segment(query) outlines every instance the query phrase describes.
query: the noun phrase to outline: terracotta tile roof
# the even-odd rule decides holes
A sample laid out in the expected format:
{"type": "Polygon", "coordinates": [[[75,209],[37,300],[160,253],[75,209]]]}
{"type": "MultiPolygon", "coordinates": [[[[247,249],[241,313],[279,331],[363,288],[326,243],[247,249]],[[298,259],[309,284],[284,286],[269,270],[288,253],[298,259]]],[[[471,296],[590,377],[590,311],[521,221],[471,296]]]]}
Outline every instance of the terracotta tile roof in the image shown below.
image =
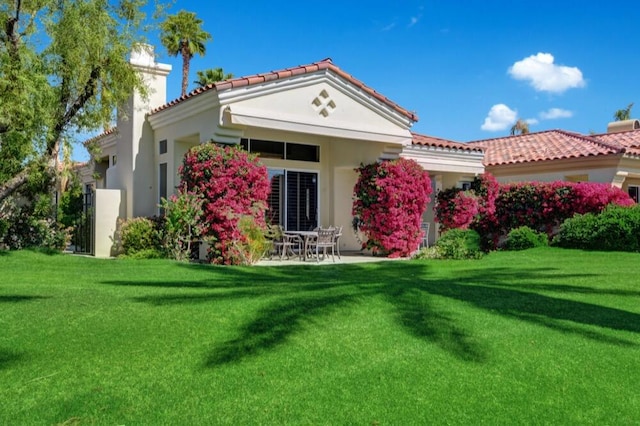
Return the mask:
{"type": "Polygon", "coordinates": [[[210,90],[220,91],[263,83],[276,80],[288,78],[293,76],[317,72],[323,70],[329,70],[333,72],[368,94],[415,122],[418,121],[418,115],[403,108],[389,99],[342,70],[334,64],[329,57],[318,62],[266,73],[232,79],[215,83],[195,89],[189,93],[152,110],[151,114],[164,110],[210,90]]]}
{"type": "Polygon", "coordinates": [[[623,145],[627,154],[636,155],[640,155],[640,130],[630,130],[632,131],[599,134],[591,136],[605,143],[623,145]]]}
{"type": "Polygon", "coordinates": [[[460,150],[470,151],[483,152],[484,148],[477,145],[473,146],[466,143],[461,143],[443,139],[435,137],[416,133],[412,133],[412,145],[429,146],[441,148],[448,148],[460,150]]]}
{"type": "Polygon", "coordinates": [[[540,132],[469,142],[470,145],[485,148],[484,166],[491,166],[575,158],[603,155],[620,154],[625,153],[625,147],[614,139],[608,140],[601,140],[595,136],[587,136],[561,130],[550,130],[540,132]]]}
{"type": "Polygon", "coordinates": [[[87,146],[92,143],[97,141],[102,138],[106,136],[114,133],[117,132],[117,127],[113,127],[103,131],[103,132],[89,139],[84,141],[82,145],[87,146]]]}

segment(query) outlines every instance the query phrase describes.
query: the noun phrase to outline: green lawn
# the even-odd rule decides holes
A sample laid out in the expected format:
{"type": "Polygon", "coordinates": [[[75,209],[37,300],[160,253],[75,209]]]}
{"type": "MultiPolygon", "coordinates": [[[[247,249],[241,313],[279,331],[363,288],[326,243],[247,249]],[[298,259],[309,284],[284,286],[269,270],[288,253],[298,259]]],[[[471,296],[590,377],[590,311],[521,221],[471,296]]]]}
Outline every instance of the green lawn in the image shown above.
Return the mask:
{"type": "Polygon", "coordinates": [[[414,424],[637,424],[640,418],[640,253],[593,253],[555,249],[494,253],[478,261],[401,261],[370,264],[239,268],[191,265],[162,261],[105,260],[28,252],[0,252],[0,425],[42,424],[92,425],[181,424],[409,425],[414,424]]]}

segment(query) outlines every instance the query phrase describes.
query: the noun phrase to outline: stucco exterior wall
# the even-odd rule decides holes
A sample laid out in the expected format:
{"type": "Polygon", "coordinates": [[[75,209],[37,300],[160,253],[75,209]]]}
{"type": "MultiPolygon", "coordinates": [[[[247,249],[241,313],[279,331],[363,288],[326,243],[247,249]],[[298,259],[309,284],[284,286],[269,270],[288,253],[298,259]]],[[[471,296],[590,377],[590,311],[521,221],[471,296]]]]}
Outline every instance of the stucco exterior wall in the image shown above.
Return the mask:
{"type": "Polygon", "coordinates": [[[94,255],[101,258],[114,256],[114,244],[118,218],[125,217],[126,211],[126,200],[125,191],[121,190],[105,189],[96,189],[94,196],[94,213],[95,217],[94,228],[94,255]]]}
{"type": "Polygon", "coordinates": [[[583,176],[588,177],[588,182],[594,182],[613,183],[617,170],[613,168],[593,169],[576,169],[560,171],[556,171],[532,173],[524,173],[505,176],[496,176],[497,180],[502,183],[507,183],[529,181],[535,181],[546,182],[572,180],[572,176],[583,176]]]}

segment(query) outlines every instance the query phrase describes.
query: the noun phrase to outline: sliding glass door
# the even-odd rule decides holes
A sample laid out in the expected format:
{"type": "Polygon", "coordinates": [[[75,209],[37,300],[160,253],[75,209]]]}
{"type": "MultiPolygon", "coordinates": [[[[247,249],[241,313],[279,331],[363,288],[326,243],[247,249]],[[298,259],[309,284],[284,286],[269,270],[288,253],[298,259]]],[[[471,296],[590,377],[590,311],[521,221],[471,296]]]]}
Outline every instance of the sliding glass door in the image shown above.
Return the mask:
{"type": "Polygon", "coordinates": [[[267,218],[271,224],[279,224],[288,230],[309,230],[318,226],[318,175],[314,172],[291,171],[282,169],[269,169],[269,176],[271,183],[271,193],[268,200],[269,208],[267,218]]]}

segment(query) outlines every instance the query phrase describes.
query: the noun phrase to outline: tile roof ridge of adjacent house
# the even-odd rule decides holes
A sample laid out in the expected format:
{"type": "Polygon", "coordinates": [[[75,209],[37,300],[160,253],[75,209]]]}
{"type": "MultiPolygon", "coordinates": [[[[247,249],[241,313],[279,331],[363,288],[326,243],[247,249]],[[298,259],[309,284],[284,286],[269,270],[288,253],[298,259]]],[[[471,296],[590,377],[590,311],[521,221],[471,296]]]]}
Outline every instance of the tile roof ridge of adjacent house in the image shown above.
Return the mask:
{"type": "Polygon", "coordinates": [[[431,146],[441,148],[451,148],[464,150],[468,151],[472,151],[483,152],[485,148],[478,146],[471,146],[468,144],[449,140],[442,138],[422,134],[414,132],[411,132],[412,136],[412,145],[431,146]]]}
{"type": "MultiPolygon", "coordinates": [[[[597,139],[597,135],[586,135],[581,133],[569,131],[561,129],[548,129],[541,131],[515,135],[509,135],[466,142],[468,144],[481,146],[487,143],[491,143],[492,141],[510,139],[517,139],[551,133],[558,133],[570,137],[582,140],[624,153],[624,147],[620,144],[615,144],[597,139]]],[[[605,136],[608,133],[604,133],[605,136]]]]}
{"type": "Polygon", "coordinates": [[[494,166],[499,165],[573,158],[602,155],[616,155],[625,154],[626,150],[622,144],[600,140],[594,137],[564,130],[554,129],[518,135],[511,135],[502,137],[469,142],[473,146],[480,146],[485,148],[485,157],[484,162],[485,166],[494,166]]]}
{"type": "Polygon", "coordinates": [[[512,135],[498,136],[490,138],[468,141],[464,143],[471,144],[480,144],[497,140],[510,139],[516,139],[525,136],[535,135],[539,134],[557,132],[561,132],[572,136],[571,132],[568,132],[557,129],[549,129],[543,130],[537,132],[533,132],[522,134],[512,135]]]}
{"type": "Polygon", "coordinates": [[[418,116],[414,113],[407,110],[383,95],[366,85],[362,82],[344,71],[334,64],[331,58],[326,58],[320,61],[305,65],[301,65],[280,70],[234,78],[228,80],[212,83],[205,86],[194,89],[188,93],[151,110],[149,114],[154,114],[174,106],[202,93],[212,90],[223,90],[252,85],[319,71],[326,69],[330,70],[373,97],[390,107],[397,112],[405,116],[414,122],[418,122],[418,116]]]}

